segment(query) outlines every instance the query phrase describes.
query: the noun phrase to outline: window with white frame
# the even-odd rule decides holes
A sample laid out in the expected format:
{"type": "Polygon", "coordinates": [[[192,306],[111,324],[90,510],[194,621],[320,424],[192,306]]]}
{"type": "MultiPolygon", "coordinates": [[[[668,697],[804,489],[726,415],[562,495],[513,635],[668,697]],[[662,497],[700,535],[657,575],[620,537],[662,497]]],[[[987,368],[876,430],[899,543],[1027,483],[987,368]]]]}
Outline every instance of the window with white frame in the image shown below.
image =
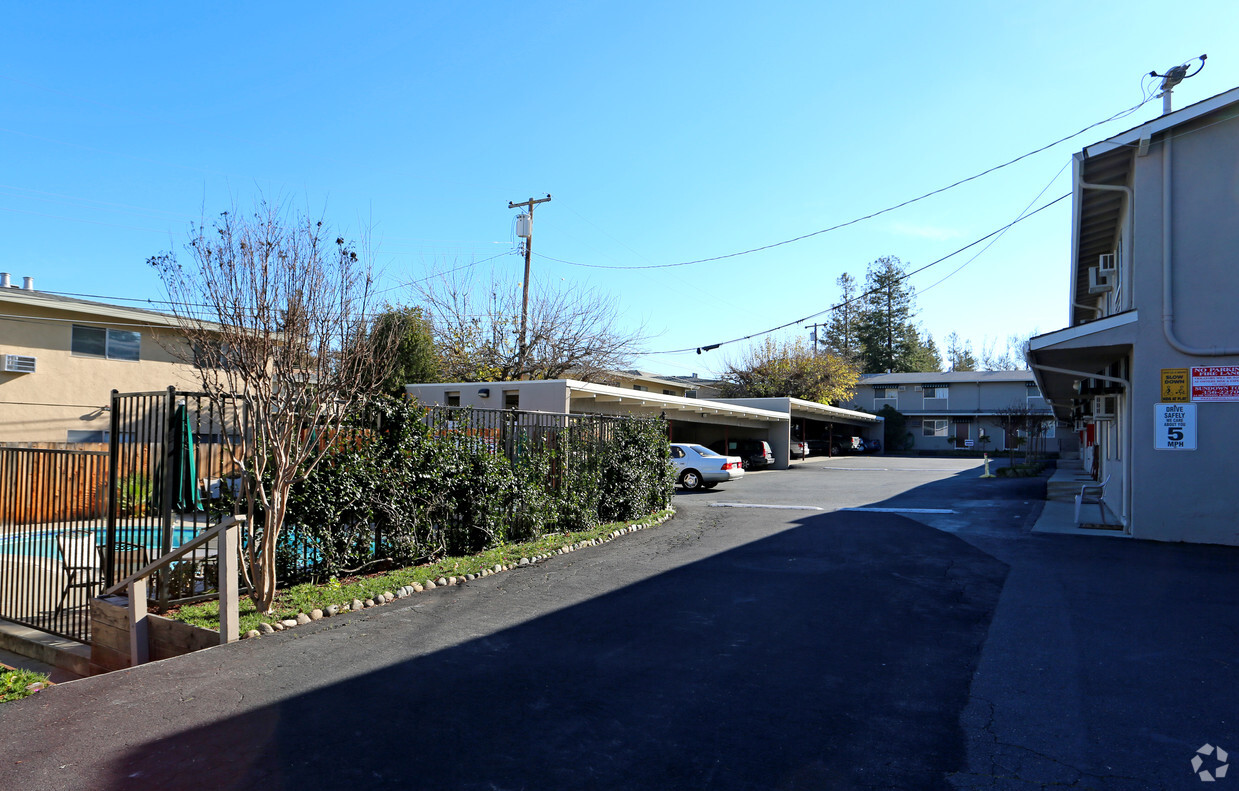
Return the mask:
{"type": "Polygon", "coordinates": [[[950,423],[948,419],[924,419],[922,423],[922,432],[924,437],[947,437],[950,423]]]}
{"type": "Polygon", "coordinates": [[[874,410],[878,412],[885,404],[897,409],[897,398],[898,386],[880,386],[876,385],[873,387],[874,393],[874,410]]]}
{"type": "Polygon", "coordinates": [[[140,333],[135,331],[111,329],[81,325],[73,325],[71,337],[71,353],[77,355],[99,357],[110,359],[136,361],[140,360],[140,333]]]}
{"type": "Polygon", "coordinates": [[[927,384],[922,386],[923,397],[926,402],[932,402],[936,406],[946,404],[948,395],[948,386],[944,384],[927,384]]]}

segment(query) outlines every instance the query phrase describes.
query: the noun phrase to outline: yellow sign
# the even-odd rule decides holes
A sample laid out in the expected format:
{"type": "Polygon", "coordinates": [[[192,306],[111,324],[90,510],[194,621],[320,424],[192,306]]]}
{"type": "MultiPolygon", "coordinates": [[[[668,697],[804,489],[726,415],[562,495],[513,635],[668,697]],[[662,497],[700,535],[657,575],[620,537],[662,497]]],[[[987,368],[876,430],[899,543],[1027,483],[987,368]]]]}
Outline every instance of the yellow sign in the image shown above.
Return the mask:
{"type": "Polygon", "coordinates": [[[1189,392],[1189,373],[1187,368],[1172,368],[1168,369],[1161,369],[1161,403],[1186,403],[1190,401],[1189,392]]]}

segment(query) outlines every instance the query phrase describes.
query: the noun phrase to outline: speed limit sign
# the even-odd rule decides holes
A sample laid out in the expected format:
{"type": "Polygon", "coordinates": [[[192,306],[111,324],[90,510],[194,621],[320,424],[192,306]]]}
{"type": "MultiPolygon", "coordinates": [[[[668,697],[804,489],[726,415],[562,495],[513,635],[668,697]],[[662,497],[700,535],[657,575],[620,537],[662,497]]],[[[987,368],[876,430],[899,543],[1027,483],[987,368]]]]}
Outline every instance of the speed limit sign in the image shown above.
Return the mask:
{"type": "Polygon", "coordinates": [[[1196,403],[1157,403],[1155,407],[1154,438],[1154,448],[1160,450],[1196,450],[1196,403]]]}

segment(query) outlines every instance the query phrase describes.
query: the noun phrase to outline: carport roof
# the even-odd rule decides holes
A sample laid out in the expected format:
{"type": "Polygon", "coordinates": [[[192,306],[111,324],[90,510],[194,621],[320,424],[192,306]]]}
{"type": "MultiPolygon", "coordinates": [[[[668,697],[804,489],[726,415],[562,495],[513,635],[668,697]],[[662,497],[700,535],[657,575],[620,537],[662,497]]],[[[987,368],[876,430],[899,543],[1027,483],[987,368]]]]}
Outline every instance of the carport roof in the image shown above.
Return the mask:
{"type": "Polygon", "coordinates": [[[744,405],[764,411],[763,407],[773,407],[776,413],[788,417],[807,418],[854,424],[869,425],[881,423],[883,419],[869,413],[835,407],[820,403],[789,397],[776,397],[772,398],[749,398],[711,399],[713,403],[733,405],[744,405]]]}
{"type": "Polygon", "coordinates": [[[625,408],[666,411],[668,418],[675,419],[677,412],[688,412],[772,422],[786,421],[790,418],[786,413],[709,399],[691,398],[666,395],[568,379],[564,380],[571,400],[591,399],[594,403],[612,405],[621,411],[625,408]]]}

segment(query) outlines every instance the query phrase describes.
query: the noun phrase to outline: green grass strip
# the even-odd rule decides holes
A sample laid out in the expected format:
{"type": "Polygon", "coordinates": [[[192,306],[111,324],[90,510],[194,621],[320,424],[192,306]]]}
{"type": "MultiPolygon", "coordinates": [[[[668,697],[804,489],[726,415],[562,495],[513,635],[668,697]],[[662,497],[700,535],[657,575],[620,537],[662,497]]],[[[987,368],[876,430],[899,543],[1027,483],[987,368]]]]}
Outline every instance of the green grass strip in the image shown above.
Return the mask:
{"type": "MultiPolygon", "coordinates": [[[[445,577],[478,574],[497,565],[514,565],[522,558],[553,553],[563,547],[604,537],[616,530],[632,525],[648,526],[672,515],[674,511],[668,508],[638,519],[605,524],[580,532],[548,534],[533,542],[502,545],[471,556],[450,557],[434,563],[398,569],[377,575],[315,585],[310,583],[301,584],[277,592],[271,615],[263,615],[257,612],[251,599],[244,596],[240,603],[240,631],[242,635],[264,623],[274,623],[332,605],[346,605],[354,599],[366,600],[384,592],[445,577]]],[[[169,616],[174,619],[212,630],[219,629],[218,601],[210,601],[183,607],[169,616]]]]}
{"type": "Polygon", "coordinates": [[[0,702],[21,699],[32,695],[49,685],[48,676],[34,671],[21,669],[10,669],[0,665],[0,702]]]}

